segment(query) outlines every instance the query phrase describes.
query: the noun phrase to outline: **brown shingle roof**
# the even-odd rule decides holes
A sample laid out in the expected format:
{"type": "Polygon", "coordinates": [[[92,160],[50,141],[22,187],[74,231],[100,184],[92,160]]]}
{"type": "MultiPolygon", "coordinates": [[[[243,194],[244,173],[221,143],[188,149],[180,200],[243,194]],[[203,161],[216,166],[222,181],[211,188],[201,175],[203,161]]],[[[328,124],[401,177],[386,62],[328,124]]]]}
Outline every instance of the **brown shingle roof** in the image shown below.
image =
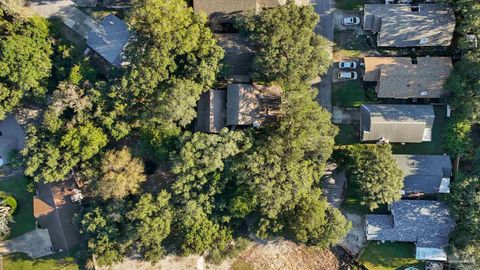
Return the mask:
{"type": "Polygon", "coordinates": [[[365,72],[364,81],[373,81],[377,82],[377,96],[380,98],[397,98],[401,99],[410,98],[439,98],[445,95],[447,92],[443,87],[453,67],[450,57],[420,57],[416,59],[416,65],[410,57],[364,57],[365,67],[365,72]]]}
{"type": "Polygon", "coordinates": [[[379,32],[377,39],[377,45],[387,47],[405,47],[428,46],[450,46],[455,26],[455,19],[452,9],[435,4],[418,4],[418,11],[413,11],[410,5],[397,4],[393,5],[377,4],[366,4],[364,7],[364,30],[379,32]]]}

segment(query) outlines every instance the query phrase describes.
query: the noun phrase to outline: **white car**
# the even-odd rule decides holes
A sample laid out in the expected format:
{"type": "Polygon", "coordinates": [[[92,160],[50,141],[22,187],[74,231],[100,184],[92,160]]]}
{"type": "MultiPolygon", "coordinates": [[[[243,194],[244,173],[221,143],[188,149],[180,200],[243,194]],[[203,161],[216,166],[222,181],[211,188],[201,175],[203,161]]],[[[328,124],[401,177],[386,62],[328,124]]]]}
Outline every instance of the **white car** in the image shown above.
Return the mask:
{"type": "Polygon", "coordinates": [[[356,25],[360,24],[360,18],[358,17],[346,17],[342,19],[342,24],[347,26],[352,25],[356,25]]]}
{"type": "Polygon", "coordinates": [[[359,77],[358,76],[357,72],[353,71],[351,72],[339,72],[338,75],[338,79],[343,80],[355,80],[359,77]]]}
{"type": "Polygon", "coordinates": [[[357,63],[353,61],[343,61],[339,63],[339,69],[355,69],[357,67],[357,63]]]}

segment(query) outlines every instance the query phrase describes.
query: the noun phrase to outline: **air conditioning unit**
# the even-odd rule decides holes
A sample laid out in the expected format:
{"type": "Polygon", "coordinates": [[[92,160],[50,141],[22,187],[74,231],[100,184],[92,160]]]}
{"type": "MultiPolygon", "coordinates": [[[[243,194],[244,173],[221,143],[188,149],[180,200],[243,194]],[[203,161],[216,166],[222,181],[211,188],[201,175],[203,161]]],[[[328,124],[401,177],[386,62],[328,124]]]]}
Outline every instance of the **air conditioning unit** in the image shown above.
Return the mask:
{"type": "Polygon", "coordinates": [[[419,42],[420,45],[424,45],[428,43],[429,39],[427,38],[421,38],[419,42]]]}
{"type": "Polygon", "coordinates": [[[428,92],[427,91],[423,91],[419,94],[422,96],[427,96],[428,94],[428,92]]]}

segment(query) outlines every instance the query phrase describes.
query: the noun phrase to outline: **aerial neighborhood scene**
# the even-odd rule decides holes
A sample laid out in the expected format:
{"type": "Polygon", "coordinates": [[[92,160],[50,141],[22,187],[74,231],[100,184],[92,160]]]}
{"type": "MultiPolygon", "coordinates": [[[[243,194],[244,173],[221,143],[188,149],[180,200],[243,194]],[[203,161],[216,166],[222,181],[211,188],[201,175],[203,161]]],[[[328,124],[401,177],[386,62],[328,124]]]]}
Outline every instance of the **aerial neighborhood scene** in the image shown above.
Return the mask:
{"type": "Polygon", "coordinates": [[[0,0],[0,270],[209,270],[480,270],[480,0],[0,0]]]}

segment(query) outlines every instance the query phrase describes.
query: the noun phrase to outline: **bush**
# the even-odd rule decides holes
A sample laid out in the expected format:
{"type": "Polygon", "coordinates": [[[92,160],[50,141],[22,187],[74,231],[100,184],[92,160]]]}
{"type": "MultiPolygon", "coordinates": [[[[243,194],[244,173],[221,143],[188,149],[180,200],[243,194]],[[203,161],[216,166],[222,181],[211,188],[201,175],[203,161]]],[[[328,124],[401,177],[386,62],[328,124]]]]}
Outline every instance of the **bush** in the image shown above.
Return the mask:
{"type": "Polygon", "coordinates": [[[17,202],[15,198],[9,194],[4,192],[0,192],[0,204],[3,206],[9,206],[10,208],[10,214],[13,214],[15,211],[17,207],[17,202]]]}

